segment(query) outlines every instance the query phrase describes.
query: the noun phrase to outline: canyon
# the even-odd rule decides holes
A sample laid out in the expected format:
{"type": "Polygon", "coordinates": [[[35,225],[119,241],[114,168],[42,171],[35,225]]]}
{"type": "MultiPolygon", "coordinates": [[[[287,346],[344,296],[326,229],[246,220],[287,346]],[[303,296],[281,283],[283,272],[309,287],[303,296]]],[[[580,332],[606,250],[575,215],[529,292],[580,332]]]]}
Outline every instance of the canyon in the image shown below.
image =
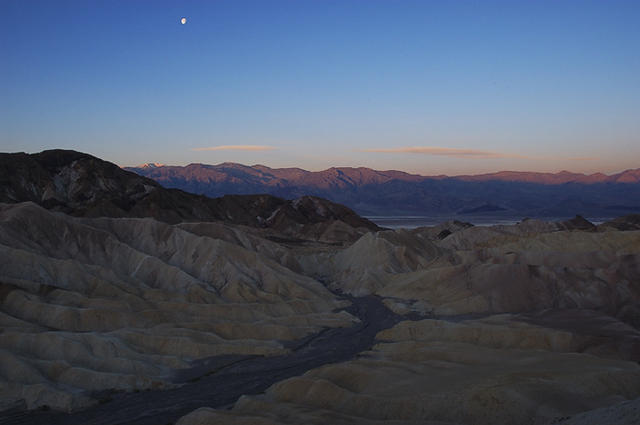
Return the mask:
{"type": "Polygon", "coordinates": [[[415,229],[383,229],[344,206],[311,195],[285,199],[269,195],[228,195],[217,199],[163,187],[158,183],[86,154],[69,151],[50,151],[34,155],[0,156],[0,365],[0,423],[23,424],[270,424],[547,424],[602,423],[628,425],[639,422],[640,388],[640,217],[629,215],[595,225],[580,217],[563,221],[524,219],[513,225],[478,226],[454,220],[415,229]]]}

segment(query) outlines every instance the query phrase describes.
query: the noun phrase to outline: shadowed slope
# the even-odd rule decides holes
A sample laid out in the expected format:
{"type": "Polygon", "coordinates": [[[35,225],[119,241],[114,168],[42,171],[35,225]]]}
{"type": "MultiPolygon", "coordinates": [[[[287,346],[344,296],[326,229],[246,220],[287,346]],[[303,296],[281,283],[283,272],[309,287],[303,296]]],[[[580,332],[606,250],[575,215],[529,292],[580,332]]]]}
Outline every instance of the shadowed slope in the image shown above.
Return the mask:
{"type": "Polygon", "coordinates": [[[351,210],[323,199],[306,197],[293,201],[289,201],[269,195],[229,195],[214,199],[188,193],[175,189],[166,189],[152,180],[124,170],[113,164],[83,153],[63,150],[52,150],[30,155],[22,153],[0,155],[0,202],[15,202],[32,201],[46,208],[76,216],[93,217],[150,217],[169,223],[188,221],[220,221],[282,231],[300,230],[303,226],[343,222],[349,227],[366,231],[379,229],[374,223],[360,217],[351,210]]]}

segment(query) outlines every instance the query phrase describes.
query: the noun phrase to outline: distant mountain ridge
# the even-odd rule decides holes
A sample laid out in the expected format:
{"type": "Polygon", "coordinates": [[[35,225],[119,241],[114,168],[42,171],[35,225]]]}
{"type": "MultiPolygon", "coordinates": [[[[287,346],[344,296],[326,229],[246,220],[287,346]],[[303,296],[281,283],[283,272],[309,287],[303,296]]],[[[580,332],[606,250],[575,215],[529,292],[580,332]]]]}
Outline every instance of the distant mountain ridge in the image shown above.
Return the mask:
{"type": "Polygon", "coordinates": [[[544,173],[507,171],[477,175],[445,176],[424,176],[393,170],[380,171],[367,168],[335,167],[315,172],[297,168],[272,168],[261,165],[250,166],[228,162],[215,165],[191,164],[186,166],[130,167],[125,169],[153,179],[166,187],[178,188],[189,192],[208,195],[267,193],[290,199],[304,195],[320,196],[348,206],[361,214],[377,215],[410,214],[440,215],[445,216],[475,214],[506,216],[571,217],[576,214],[609,217],[640,211],[640,169],[633,169],[610,175],[599,173],[589,175],[564,171],[557,173],[544,173]]]}
{"type": "Polygon", "coordinates": [[[156,168],[165,166],[165,164],[153,162],[151,163],[147,163],[141,164],[135,167],[136,168],[143,168],[141,169],[148,168],[156,168]]]}
{"type": "Polygon", "coordinates": [[[495,173],[472,175],[463,175],[451,177],[458,179],[468,181],[486,181],[493,180],[527,182],[531,183],[548,184],[580,183],[585,184],[608,183],[640,183],[640,168],[636,169],[631,169],[611,175],[607,175],[602,173],[584,174],[580,173],[574,173],[567,171],[561,171],[557,173],[524,172],[512,171],[503,171],[495,173]]]}
{"type": "Polygon", "coordinates": [[[472,175],[460,175],[450,176],[446,175],[426,176],[395,170],[388,170],[380,171],[365,167],[333,167],[320,171],[309,171],[299,168],[271,168],[260,164],[249,166],[237,163],[226,162],[214,165],[198,163],[192,163],[186,166],[174,166],[157,163],[147,163],[134,167],[123,167],[127,170],[139,173],[144,171],[150,177],[158,181],[179,175],[188,176],[193,179],[204,181],[222,181],[235,174],[233,171],[260,178],[263,183],[276,185],[285,181],[289,184],[313,184],[318,185],[336,183],[340,181],[353,184],[364,184],[381,183],[392,180],[412,181],[454,179],[466,181],[510,181],[547,184],[581,183],[585,184],[606,183],[640,183],[640,169],[629,169],[619,173],[608,175],[601,173],[586,174],[571,172],[564,170],[557,173],[517,171],[504,171],[472,175]]]}

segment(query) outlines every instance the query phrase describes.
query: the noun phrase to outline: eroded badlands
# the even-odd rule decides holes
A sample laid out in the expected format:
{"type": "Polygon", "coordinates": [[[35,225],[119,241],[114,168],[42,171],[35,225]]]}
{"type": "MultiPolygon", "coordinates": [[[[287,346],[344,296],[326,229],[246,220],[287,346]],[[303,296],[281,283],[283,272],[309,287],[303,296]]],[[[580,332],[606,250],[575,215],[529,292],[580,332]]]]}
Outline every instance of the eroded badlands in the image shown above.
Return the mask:
{"type": "MultiPolygon", "coordinates": [[[[179,425],[232,424],[382,424],[496,424],[597,423],[597,418],[617,416],[620,424],[637,423],[640,384],[640,230],[622,231],[613,226],[580,229],[575,226],[530,220],[511,226],[472,227],[456,222],[416,230],[376,231],[356,228],[338,220],[286,233],[219,222],[163,223],[150,218],[80,218],[52,212],[30,203],[0,205],[0,275],[2,308],[0,314],[0,397],[5,416],[19,423],[43,423],[48,412],[27,410],[47,408],[64,412],[88,411],[111,402],[102,395],[119,389],[118,397],[154,395],[193,384],[176,378],[187,372],[197,381],[199,372],[215,376],[217,369],[196,369],[197,364],[231,355],[272,358],[289,355],[310,337],[319,352],[337,349],[332,329],[355,329],[364,322],[348,296],[373,297],[392,311],[367,319],[380,330],[362,351],[339,361],[312,365],[294,376],[273,383],[263,394],[247,393],[230,406],[203,404],[197,411],[167,414],[167,423],[179,419],[179,425]],[[388,320],[383,326],[375,323],[377,316],[388,320]]],[[[89,423],[111,423],[106,416],[89,423]]],[[[137,421],[144,424],[144,409],[137,421]]]]}

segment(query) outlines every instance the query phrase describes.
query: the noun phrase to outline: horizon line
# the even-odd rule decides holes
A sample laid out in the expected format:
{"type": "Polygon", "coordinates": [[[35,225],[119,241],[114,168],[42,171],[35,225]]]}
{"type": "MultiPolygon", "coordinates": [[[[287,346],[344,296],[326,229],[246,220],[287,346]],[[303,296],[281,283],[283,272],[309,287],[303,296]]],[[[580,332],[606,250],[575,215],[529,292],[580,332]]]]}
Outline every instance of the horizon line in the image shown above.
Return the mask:
{"type": "Polygon", "coordinates": [[[474,177],[492,175],[504,173],[531,174],[539,174],[556,175],[565,173],[588,177],[596,175],[603,175],[609,177],[631,171],[640,170],[640,167],[636,168],[628,168],[618,171],[610,172],[598,171],[590,173],[576,172],[565,169],[557,171],[537,171],[527,170],[523,171],[506,169],[502,169],[497,171],[487,172],[459,174],[436,174],[430,175],[422,174],[396,169],[378,169],[365,166],[333,166],[317,170],[311,170],[296,166],[284,167],[274,167],[258,163],[250,165],[231,161],[225,161],[218,163],[191,162],[185,165],[178,165],[164,164],[150,161],[145,163],[131,166],[117,165],[121,168],[143,168],[144,165],[151,164],[162,164],[157,168],[168,167],[177,167],[184,168],[192,165],[221,166],[226,164],[237,165],[250,168],[257,167],[263,167],[275,170],[298,169],[310,173],[319,173],[335,169],[364,169],[379,172],[397,172],[413,176],[429,178],[437,178],[474,177]]]}

